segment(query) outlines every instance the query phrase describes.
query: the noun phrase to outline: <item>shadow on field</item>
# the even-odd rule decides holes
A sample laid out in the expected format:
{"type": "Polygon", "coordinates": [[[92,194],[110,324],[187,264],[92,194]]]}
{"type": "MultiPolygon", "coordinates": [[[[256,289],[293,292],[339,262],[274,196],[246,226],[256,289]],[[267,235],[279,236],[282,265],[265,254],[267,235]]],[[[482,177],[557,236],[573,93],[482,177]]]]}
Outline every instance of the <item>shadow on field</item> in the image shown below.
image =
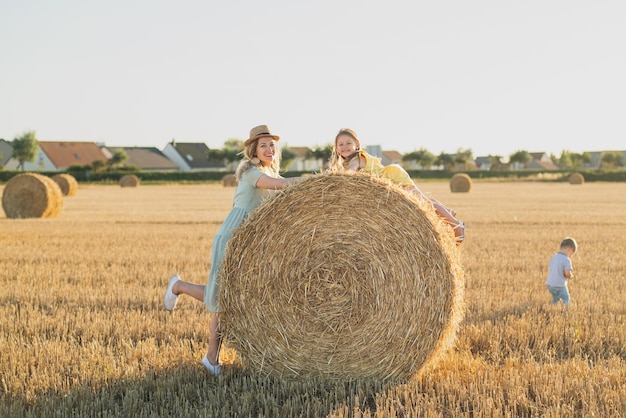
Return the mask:
{"type": "Polygon", "coordinates": [[[10,398],[6,393],[0,411],[1,416],[191,416],[214,417],[241,416],[276,417],[289,416],[318,417],[332,415],[351,416],[355,409],[376,413],[376,396],[394,387],[394,383],[378,381],[336,381],[313,379],[307,382],[254,375],[238,367],[226,365],[219,377],[209,376],[200,365],[190,364],[175,369],[151,371],[143,378],[105,381],[93,381],[68,393],[51,390],[45,393],[29,394],[37,398],[33,402],[22,398],[10,398]]]}
{"type": "Polygon", "coordinates": [[[491,311],[484,311],[479,315],[466,315],[465,322],[473,324],[481,323],[486,321],[490,321],[496,323],[511,317],[521,318],[527,313],[531,311],[538,312],[544,304],[539,305],[531,302],[527,302],[516,305],[505,307],[507,308],[491,311]]]}

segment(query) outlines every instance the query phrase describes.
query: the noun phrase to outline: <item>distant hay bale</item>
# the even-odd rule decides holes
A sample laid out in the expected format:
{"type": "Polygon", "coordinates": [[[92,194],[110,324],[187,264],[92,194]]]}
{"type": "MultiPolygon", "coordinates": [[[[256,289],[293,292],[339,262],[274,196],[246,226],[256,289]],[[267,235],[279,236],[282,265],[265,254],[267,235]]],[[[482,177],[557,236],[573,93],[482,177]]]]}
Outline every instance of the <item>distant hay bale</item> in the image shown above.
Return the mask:
{"type": "Polygon", "coordinates": [[[237,185],[237,180],[236,175],[232,174],[228,174],[222,177],[222,183],[223,187],[236,187],[237,185]]]}
{"type": "Polygon", "coordinates": [[[580,185],[584,184],[584,178],[583,174],[579,173],[573,173],[569,178],[569,183],[572,185],[580,185]]]}
{"type": "Polygon", "coordinates": [[[262,373],[301,378],[316,376],[332,379],[368,378],[401,379],[414,375],[427,365],[432,365],[453,342],[463,311],[463,272],[451,229],[440,220],[430,206],[412,194],[385,180],[358,173],[326,173],[304,179],[284,190],[252,212],[231,238],[221,266],[220,321],[225,340],[238,352],[244,367],[251,367],[262,373]]]}
{"type": "Polygon", "coordinates": [[[140,180],[136,175],[132,174],[127,174],[122,177],[119,181],[120,186],[123,187],[138,187],[140,183],[140,180]]]}
{"type": "Polygon", "coordinates": [[[58,174],[53,176],[52,178],[59,186],[64,196],[74,196],[78,189],[78,184],[75,178],[69,174],[64,173],[58,174]]]}
{"type": "Polygon", "coordinates": [[[450,182],[450,186],[451,192],[456,193],[465,193],[470,191],[472,186],[472,181],[468,174],[462,173],[457,173],[451,178],[450,182]]]}
{"type": "Polygon", "coordinates": [[[58,184],[49,177],[34,173],[23,173],[13,177],[6,183],[2,197],[2,205],[7,218],[43,218],[56,217],[61,213],[63,206],[63,194],[58,184]]]}

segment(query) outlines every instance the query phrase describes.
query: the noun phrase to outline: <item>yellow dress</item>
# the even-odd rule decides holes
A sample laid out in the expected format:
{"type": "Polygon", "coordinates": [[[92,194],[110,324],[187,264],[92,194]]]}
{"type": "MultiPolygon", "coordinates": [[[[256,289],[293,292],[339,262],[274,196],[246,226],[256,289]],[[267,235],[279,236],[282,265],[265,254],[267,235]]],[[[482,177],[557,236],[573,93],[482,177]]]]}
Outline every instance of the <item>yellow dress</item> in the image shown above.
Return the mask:
{"type": "MultiPolygon", "coordinates": [[[[399,185],[406,187],[415,187],[414,183],[407,172],[399,164],[391,164],[387,166],[383,165],[380,158],[372,156],[364,150],[360,150],[350,161],[355,158],[363,158],[366,162],[364,167],[359,170],[374,175],[386,178],[399,185]]],[[[347,167],[349,161],[343,164],[347,167]]]]}

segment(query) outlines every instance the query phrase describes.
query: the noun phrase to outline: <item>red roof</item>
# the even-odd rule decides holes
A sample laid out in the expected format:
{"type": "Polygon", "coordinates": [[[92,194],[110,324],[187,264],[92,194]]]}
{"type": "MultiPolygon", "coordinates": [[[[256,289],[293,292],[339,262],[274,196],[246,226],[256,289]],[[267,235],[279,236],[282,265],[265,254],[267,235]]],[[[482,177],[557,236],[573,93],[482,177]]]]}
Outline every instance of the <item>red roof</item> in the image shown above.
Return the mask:
{"type": "Polygon", "coordinates": [[[91,164],[95,161],[107,162],[107,158],[103,153],[98,145],[94,142],[75,142],[53,141],[39,141],[39,146],[41,149],[58,169],[63,169],[74,165],[78,165],[82,166],[91,164]]]}

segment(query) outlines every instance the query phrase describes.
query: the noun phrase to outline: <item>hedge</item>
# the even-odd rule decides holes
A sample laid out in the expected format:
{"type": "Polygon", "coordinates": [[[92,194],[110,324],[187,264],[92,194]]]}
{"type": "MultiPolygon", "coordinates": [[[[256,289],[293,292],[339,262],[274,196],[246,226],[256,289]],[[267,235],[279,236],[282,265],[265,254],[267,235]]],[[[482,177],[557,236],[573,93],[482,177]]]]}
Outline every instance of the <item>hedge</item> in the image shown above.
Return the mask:
{"type": "MultiPolygon", "coordinates": [[[[183,171],[167,172],[156,172],[126,171],[91,173],[84,170],[72,170],[68,171],[80,183],[105,183],[117,184],[123,175],[131,173],[140,177],[142,184],[151,183],[175,183],[220,182],[224,175],[230,172],[215,171],[187,172],[183,171]]],[[[489,179],[509,181],[531,179],[536,181],[539,174],[561,174],[559,178],[539,181],[546,181],[567,182],[573,171],[535,171],[516,170],[514,171],[463,171],[473,179],[489,179]]],[[[604,181],[609,182],[626,182],[626,170],[606,172],[584,171],[578,171],[583,174],[586,182],[604,181]]],[[[438,170],[410,170],[409,175],[416,180],[422,179],[427,180],[449,180],[456,172],[438,170]]],[[[22,173],[22,171],[6,171],[0,170],[0,183],[5,183],[15,175],[22,173]]],[[[313,173],[309,172],[294,171],[282,173],[284,177],[292,177],[313,173]]],[[[60,172],[40,172],[40,174],[52,177],[60,172]]]]}

